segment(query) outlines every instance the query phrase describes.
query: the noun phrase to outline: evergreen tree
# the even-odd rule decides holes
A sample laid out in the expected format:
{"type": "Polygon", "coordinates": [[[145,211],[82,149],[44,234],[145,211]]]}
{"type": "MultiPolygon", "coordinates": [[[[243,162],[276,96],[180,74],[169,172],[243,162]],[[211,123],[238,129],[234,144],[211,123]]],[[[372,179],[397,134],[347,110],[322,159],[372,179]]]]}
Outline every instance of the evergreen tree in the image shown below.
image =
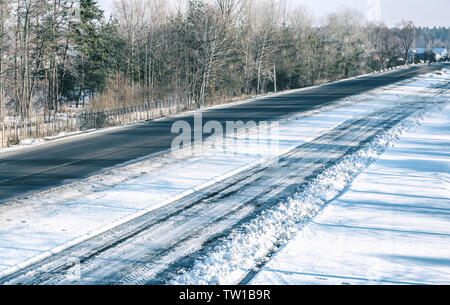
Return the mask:
{"type": "Polygon", "coordinates": [[[105,31],[104,32],[105,23],[102,10],[100,9],[96,0],[81,0],[80,5],[80,21],[75,28],[74,37],[76,51],[78,59],[77,73],[78,89],[77,106],[80,99],[84,99],[86,95],[93,97],[95,93],[103,91],[106,87],[108,72],[108,59],[107,44],[104,37],[105,31]]]}

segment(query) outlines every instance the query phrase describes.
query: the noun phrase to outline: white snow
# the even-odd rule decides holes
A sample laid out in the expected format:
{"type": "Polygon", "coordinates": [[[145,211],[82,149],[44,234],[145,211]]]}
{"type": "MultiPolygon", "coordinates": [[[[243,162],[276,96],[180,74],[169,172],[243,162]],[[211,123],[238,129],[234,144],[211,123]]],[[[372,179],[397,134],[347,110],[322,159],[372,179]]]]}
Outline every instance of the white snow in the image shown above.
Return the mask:
{"type": "MultiPolygon", "coordinates": [[[[164,154],[150,157],[118,168],[112,169],[92,177],[5,203],[0,206],[0,276],[7,275],[36,261],[62,251],[73,245],[110,229],[198,190],[208,185],[213,184],[266,160],[268,150],[274,148],[268,143],[256,144],[261,131],[253,130],[248,141],[237,135],[237,150],[232,156],[218,148],[212,148],[210,140],[205,146],[208,153],[198,154],[192,157],[188,154],[183,158],[176,158],[171,154],[164,154]]],[[[321,110],[291,117],[281,121],[278,129],[280,144],[279,154],[285,153],[299,145],[314,138],[353,117],[361,117],[368,113],[406,99],[429,97],[435,90],[427,87],[450,77],[429,74],[391,86],[342,100],[339,106],[331,106],[321,110]]],[[[299,217],[307,217],[317,210],[316,203],[296,208],[292,202],[274,212],[279,216],[267,218],[284,220],[294,213],[300,212],[299,217]]],[[[255,256],[249,257],[249,262],[254,263],[257,256],[261,254],[276,241],[267,234],[259,235],[259,228],[251,238],[255,241],[266,243],[255,256]]],[[[288,238],[293,226],[289,225],[284,233],[288,238]]]]}
{"type": "Polygon", "coordinates": [[[360,175],[344,195],[331,203],[305,227],[297,225],[298,235],[277,253],[272,259],[252,281],[251,284],[450,284],[450,190],[449,186],[450,170],[450,109],[448,105],[441,114],[435,117],[426,119],[421,127],[401,137],[400,142],[381,156],[379,160],[360,175]]]}
{"type": "MultiPolygon", "coordinates": [[[[234,231],[231,236],[213,251],[197,261],[192,268],[177,276],[170,284],[236,284],[259,263],[263,263],[267,259],[266,254],[285,244],[313,217],[331,200],[343,192],[356,176],[383,153],[385,149],[395,143],[404,131],[420,122],[425,113],[419,113],[403,122],[365,147],[361,148],[358,152],[345,158],[338,164],[323,173],[315,180],[310,182],[309,187],[301,193],[295,194],[286,202],[282,202],[276,207],[268,211],[239,230],[234,231]]],[[[327,228],[328,239],[312,242],[314,236],[301,243],[306,250],[300,254],[295,251],[295,241],[293,250],[289,252],[291,243],[287,246],[286,255],[281,252],[279,260],[275,259],[274,266],[270,263],[257,278],[254,283],[260,284],[303,283],[299,281],[282,281],[291,270],[298,270],[297,265],[312,269],[321,262],[315,263],[318,258],[331,260],[341,258],[349,264],[353,266],[353,260],[342,256],[332,248],[326,246],[338,237],[333,235],[335,228],[331,226],[327,228]],[[272,270],[285,270],[285,273],[281,272],[278,280],[272,270]],[[285,264],[284,269],[275,264],[279,261],[285,264]],[[316,251],[322,244],[324,249],[321,253],[316,251]],[[309,242],[312,246],[308,248],[309,242]]],[[[434,189],[448,206],[448,184],[447,190],[443,187],[438,190],[434,189]]],[[[377,185],[372,188],[376,190],[382,190],[399,181],[399,176],[381,186],[377,185]]],[[[371,240],[361,244],[361,249],[372,250],[375,241],[371,240]]],[[[437,149],[445,152],[445,144],[448,150],[449,145],[447,132],[447,141],[442,142],[443,147],[437,149]]],[[[324,265],[322,272],[333,270],[333,265],[324,265]]],[[[351,227],[339,238],[346,240],[351,227]]],[[[447,228],[439,226],[444,233],[439,237],[446,236],[447,228]]],[[[448,158],[442,168],[448,172],[448,158]]],[[[370,211],[362,216],[368,219],[372,217],[370,211]]],[[[449,256],[449,247],[441,251],[449,256]]],[[[425,186],[433,190],[433,182],[425,186]]],[[[358,247],[351,243],[347,243],[346,247],[358,247]]],[[[449,101],[448,92],[442,101],[449,101]]],[[[436,242],[437,248],[442,247],[442,242],[436,242]]],[[[446,122],[448,127],[448,112],[446,112],[446,122]]],[[[367,265],[373,268],[373,260],[367,265]]],[[[340,211],[334,216],[339,216],[344,212],[340,211]]],[[[362,266],[357,265],[354,269],[358,270],[362,266]]],[[[360,199],[360,194],[356,194],[356,198],[360,199]]],[[[449,154],[439,156],[445,158],[449,154]]],[[[449,261],[441,260],[443,264],[449,261]]],[[[355,207],[349,206],[350,211],[355,207]]],[[[379,232],[375,230],[374,236],[379,232]]],[[[358,239],[355,243],[362,242],[358,239]]]]}

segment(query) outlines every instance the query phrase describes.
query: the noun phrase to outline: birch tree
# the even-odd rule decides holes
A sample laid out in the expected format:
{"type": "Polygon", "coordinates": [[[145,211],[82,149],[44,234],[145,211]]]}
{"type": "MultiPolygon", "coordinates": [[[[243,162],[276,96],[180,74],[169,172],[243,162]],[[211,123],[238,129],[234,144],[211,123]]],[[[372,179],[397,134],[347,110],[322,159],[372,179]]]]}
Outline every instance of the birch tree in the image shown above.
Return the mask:
{"type": "Polygon", "coordinates": [[[10,4],[8,0],[0,0],[0,119],[4,119],[5,115],[6,105],[5,87],[6,77],[6,70],[5,72],[6,64],[5,62],[7,57],[6,54],[7,49],[8,33],[7,22],[9,17],[10,9],[10,4]]]}

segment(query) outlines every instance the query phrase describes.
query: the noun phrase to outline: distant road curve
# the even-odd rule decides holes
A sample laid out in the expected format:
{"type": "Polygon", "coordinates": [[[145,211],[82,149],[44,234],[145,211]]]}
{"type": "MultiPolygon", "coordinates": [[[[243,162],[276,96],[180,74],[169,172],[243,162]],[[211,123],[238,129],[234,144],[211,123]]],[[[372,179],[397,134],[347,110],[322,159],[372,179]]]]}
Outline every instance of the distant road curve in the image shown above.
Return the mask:
{"type": "MultiPolygon", "coordinates": [[[[75,137],[41,146],[4,154],[0,154],[0,202],[35,191],[59,185],[68,180],[84,178],[104,169],[115,165],[169,149],[173,140],[176,135],[171,134],[171,125],[180,118],[167,118],[162,120],[154,121],[144,124],[139,124],[104,132],[81,137],[75,137]]],[[[391,84],[422,74],[442,69],[444,64],[439,65],[415,66],[404,69],[362,77],[344,81],[332,83],[298,92],[264,98],[255,101],[222,108],[204,110],[203,115],[203,121],[213,120],[221,122],[240,120],[245,121],[270,121],[290,114],[303,112],[322,107],[339,99],[391,84]]],[[[188,114],[182,119],[193,124],[194,119],[193,114],[188,114]]]]}

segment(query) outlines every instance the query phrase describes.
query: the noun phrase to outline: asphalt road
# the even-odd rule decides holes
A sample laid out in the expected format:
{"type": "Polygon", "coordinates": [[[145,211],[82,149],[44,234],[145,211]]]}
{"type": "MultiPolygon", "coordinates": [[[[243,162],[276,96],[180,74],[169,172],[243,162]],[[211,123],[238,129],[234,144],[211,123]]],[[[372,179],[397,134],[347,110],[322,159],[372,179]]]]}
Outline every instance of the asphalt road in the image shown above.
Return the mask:
{"type": "MultiPolygon", "coordinates": [[[[0,154],[0,202],[35,191],[59,185],[67,181],[83,178],[115,165],[169,149],[173,140],[177,135],[171,133],[172,124],[180,118],[168,118],[160,120],[81,137],[77,137],[11,153],[0,154]]],[[[442,68],[439,66],[415,66],[404,69],[330,84],[294,93],[260,99],[253,102],[230,107],[207,110],[203,112],[203,121],[213,120],[218,121],[225,125],[225,121],[269,121],[291,114],[312,110],[342,98],[384,86],[442,68]]],[[[194,119],[192,113],[181,118],[193,124],[194,119]]]]}

